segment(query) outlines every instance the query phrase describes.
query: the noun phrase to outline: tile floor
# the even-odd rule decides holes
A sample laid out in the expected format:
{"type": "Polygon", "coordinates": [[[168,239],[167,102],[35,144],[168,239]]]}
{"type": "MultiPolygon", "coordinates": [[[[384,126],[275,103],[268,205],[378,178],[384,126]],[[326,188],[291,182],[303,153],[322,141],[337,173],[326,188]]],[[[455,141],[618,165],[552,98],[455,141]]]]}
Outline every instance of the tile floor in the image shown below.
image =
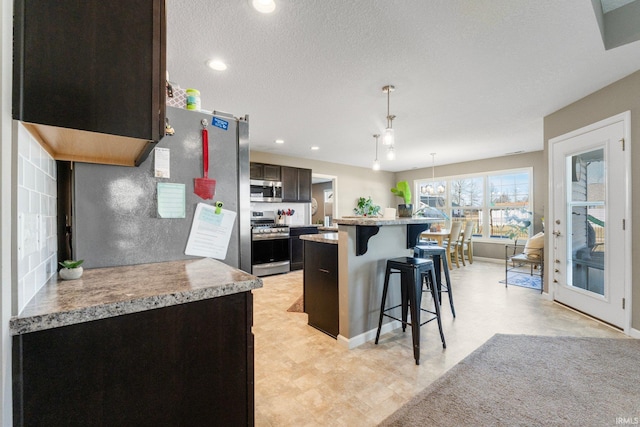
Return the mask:
{"type": "MultiPolygon", "coordinates": [[[[381,336],[379,345],[370,342],[348,351],[330,337],[307,325],[307,314],[286,312],[302,293],[302,271],[264,278],[264,287],[254,291],[255,381],[255,412],[256,426],[375,426],[496,333],[562,336],[625,337],[621,332],[583,316],[548,300],[537,291],[498,283],[504,276],[504,264],[474,258],[474,263],[461,268],[454,268],[451,273],[457,318],[453,319],[446,297],[443,306],[443,324],[448,348],[442,349],[435,321],[423,326],[421,332],[421,364],[416,366],[413,359],[410,330],[403,334],[400,329],[381,336]]],[[[432,302],[425,296],[423,305],[432,302]]]]}

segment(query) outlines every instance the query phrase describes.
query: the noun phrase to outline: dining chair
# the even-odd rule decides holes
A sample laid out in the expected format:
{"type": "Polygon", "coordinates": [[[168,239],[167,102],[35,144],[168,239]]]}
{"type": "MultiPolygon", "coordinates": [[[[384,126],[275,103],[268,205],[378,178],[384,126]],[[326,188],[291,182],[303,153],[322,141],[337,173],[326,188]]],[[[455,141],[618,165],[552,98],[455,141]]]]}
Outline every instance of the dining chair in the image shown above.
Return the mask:
{"type": "Polygon", "coordinates": [[[473,230],[475,225],[474,221],[470,220],[466,222],[464,231],[461,233],[458,248],[459,255],[462,261],[463,266],[466,266],[465,259],[465,250],[470,264],[474,263],[473,262],[472,247],[472,240],[473,230]]]}
{"type": "Polygon", "coordinates": [[[447,240],[443,244],[447,251],[446,254],[448,263],[451,267],[452,262],[451,255],[453,254],[455,258],[456,267],[460,267],[459,261],[458,250],[459,238],[462,226],[462,222],[456,221],[452,222],[450,232],[447,240]]]}

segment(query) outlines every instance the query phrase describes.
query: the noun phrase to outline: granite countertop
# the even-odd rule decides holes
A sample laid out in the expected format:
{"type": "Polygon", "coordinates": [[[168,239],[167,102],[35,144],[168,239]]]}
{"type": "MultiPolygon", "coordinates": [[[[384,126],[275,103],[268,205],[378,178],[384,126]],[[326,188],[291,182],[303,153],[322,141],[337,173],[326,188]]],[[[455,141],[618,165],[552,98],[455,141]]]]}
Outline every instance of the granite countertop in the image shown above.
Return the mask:
{"type": "Polygon", "coordinates": [[[10,318],[10,328],[12,335],[16,335],[116,316],[223,296],[248,291],[262,287],[262,280],[257,277],[210,258],[196,259],[117,267],[89,269],[85,270],[81,279],[66,281],[52,278],[31,300],[20,315],[10,318]]]}
{"type": "Polygon", "coordinates": [[[322,243],[334,244],[338,244],[338,234],[334,232],[326,233],[314,234],[304,235],[300,236],[300,239],[305,240],[322,243]]]}
{"type": "Polygon", "coordinates": [[[338,231],[338,229],[337,225],[326,227],[324,225],[320,224],[306,224],[302,225],[298,224],[293,224],[288,227],[292,228],[311,227],[316,227],[319,231],[338,231]]]}
{"type": "Polygon", "coordinates": [[[398,217],[394,218],[372,217],[346,217],[342,218],[334,219],[334,223],[341,225],[355,225],[374,226],[397,225],[418,224],[422,224],[443,221],[439,218],[435,218],[417,217],[405,218],[398,217]]]}

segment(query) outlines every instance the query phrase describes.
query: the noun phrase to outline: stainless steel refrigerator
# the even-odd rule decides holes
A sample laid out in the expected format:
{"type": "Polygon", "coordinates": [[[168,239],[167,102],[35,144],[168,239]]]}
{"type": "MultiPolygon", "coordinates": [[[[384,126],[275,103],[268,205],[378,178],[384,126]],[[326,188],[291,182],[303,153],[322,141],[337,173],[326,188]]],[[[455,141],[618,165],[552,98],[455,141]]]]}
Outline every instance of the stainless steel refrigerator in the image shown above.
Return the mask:
{"type": "Polygon", "coordinates": [[[214,112],[214,115],[168,107],[166,115],[175,132],[174,136],[165,136],[156,146],[170,149],[170,178],[154,178],[154,152],[138,167],[127,167],[82,163],[74,163],[72,171],[71,202],[71,254],[76,259],[84,259],[86,268],[140,264],[194,258],[184,254],[196,206],[199,202],[213,204],[215,200],[223,202],[223,208],[237,213],[226,257],[222,262],[251,273],[249,162],[249,146],[248,117],[240,119],[214,112]],[[157,185],[160,182],[185,184],[185,218],[161,218],[158,213],[157,185]],[[206,119],[209,143],[209,177],[216,180],[214,200],[203,200],[194,194],[194,178],[203,177],[202,133],[201,119],[206,119]]]}

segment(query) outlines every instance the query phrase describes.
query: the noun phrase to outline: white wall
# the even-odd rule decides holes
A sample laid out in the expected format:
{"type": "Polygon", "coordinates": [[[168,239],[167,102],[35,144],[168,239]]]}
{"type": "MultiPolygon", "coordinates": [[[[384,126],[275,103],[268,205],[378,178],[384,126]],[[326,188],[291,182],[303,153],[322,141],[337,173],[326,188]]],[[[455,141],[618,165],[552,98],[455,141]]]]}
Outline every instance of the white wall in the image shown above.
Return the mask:
{"type": "Polygon", "coordinates": [[[57,271],[57,240],[56,207],[57,190],[56,185],[56,165],[53,159],[28,132],[20,122],[14,122],[14,133],[17,137],[18,155],[17,182],[18,186],[17,201],[17,294],[18,314],[22,311],[27,303],[36,293],[57,271]]]}

